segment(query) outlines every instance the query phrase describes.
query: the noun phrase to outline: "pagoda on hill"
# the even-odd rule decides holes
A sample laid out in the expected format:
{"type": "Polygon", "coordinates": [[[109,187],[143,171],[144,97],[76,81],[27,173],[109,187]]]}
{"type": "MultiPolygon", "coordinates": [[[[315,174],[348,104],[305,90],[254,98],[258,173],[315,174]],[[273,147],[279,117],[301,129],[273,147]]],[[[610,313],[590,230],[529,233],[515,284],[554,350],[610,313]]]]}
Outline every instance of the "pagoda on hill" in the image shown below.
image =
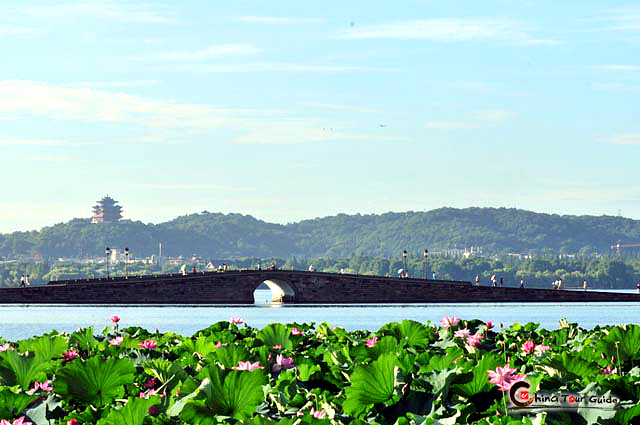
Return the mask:
{"type": "Polygon", "coordinates": [[[90,223],[108,223],[115,222],[119,221],[122,217],[122,207],[118,205],[115,205],[119,202],[117,201],[107,195],[105,197],[98,201],[96,205],[92,207],[93,216],[90,223]]]}

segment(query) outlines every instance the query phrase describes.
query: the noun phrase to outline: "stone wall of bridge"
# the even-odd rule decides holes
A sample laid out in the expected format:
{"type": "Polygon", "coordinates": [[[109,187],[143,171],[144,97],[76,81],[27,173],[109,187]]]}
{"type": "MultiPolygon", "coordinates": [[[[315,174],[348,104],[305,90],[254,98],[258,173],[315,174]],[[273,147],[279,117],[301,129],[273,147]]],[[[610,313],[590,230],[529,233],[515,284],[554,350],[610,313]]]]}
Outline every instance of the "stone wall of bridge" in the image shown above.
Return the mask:
{"type": "Polygon", "coordinates": [[[121,277],[50,282],[48,285],[23,288],[0,288],[0,303],[124,304],[246,304],[254,302],[253,292],[261,283],[268,282],[280,300],[285,302],[327,304],[352,303],[389,303],[436,302],[440,303],[491,302],[537,302],[640,301],[640,295],[586,291],[481,287],[473,286],[468,282],[414,279],[404,279],[345,274],[276,270],[205,272],[182,275],[166,275],[125,278],[121,277]]]}

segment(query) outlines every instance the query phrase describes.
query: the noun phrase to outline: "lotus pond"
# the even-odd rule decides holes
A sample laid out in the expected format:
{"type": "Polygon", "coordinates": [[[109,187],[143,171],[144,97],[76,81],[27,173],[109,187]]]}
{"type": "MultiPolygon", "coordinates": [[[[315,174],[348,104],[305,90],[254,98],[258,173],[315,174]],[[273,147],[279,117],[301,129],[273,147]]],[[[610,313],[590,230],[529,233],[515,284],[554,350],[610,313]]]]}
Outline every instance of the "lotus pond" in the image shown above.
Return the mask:
{"type": "MultiPolygon", "coordinates": [[[[546,330],[533,323],[515,324],[507,328],[487,322],[446,317],[438,324],[409,321],[387,323],[376,332],[347,330],[324,323],[270,324],[261,329],[251,327],[238,317],[214,324],[187,337],[172,333],[151,332],[139,327],[125,327],[126,321],[114,315],[112,325],[97,333],[90,327],[70,333],[51,332],[38,337],[12,342],[0,340],[0,424],[88,424],[109,425],[250,423],[259,425],[334,424],[512,424],[635,423],[640,417],[640,325],[597,326],[589,331],[563,320],[557,330],[546,330]],[[573,394],[587,401],[568,408],[513,408],[511,391],[525,381],[531,394],[573,394]]],[[[527,393],[517,393],[523,401],[527,393]]]]}

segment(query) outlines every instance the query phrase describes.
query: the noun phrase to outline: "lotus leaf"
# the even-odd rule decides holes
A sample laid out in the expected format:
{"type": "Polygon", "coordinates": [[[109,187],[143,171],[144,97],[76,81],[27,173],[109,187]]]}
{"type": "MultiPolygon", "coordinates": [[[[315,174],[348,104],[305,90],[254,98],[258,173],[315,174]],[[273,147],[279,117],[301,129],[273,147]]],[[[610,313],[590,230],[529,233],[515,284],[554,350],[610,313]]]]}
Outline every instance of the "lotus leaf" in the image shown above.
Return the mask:
{"type": "Polygon", "coordinates": [[[61,368],[58,372],[54,385],[56,392],[64,398],[70,400],[78,400],[101,406],[108,404],[116,397],[121,397],[124,393],[124,385],[132,383],[134,379],[135,368],[131,360],[124,358],[111,358],[103,359],[95,356],[83,361],[74,361],[61,368]]]}

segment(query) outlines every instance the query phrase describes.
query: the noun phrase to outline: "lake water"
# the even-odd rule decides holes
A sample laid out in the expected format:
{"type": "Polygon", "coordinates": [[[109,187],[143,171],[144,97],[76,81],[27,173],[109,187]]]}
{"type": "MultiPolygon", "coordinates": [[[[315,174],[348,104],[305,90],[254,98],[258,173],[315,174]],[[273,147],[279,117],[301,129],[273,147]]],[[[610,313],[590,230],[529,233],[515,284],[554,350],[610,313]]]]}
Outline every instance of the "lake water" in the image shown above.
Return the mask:
{"type": "Polygon", "coordinates": [[[585,328],[592,328],[596,325],[627,323],[640,324],[640,303],[517,303],[415,304],[331,304],[325,305],[293,304],[270,304],[271,294],[269,290],[256,290],[256,305],[158,306],[80,305],[0,305],[0,337],[12,341],[42,334],[55,329],[61,332],[71,332],[81,327],[93,326],[97,333],[110,324],[110,316],[117,315],[121,317],[120,327],[139,326],[151,331],[174,332],[187,336],[216,322],[238,316],[251,326],[260,328],[272,322],[314,322],[318,324],[325,321],[352,330],[358,329],[377,330],[385,323],[410,319],[422,322],[429,320],[437,323],[445,315],[455,315],[463,319],[478,319],[505,324],[535,322],[548,329],[557,329],[559,319],[565,318],[585,328]]]}

